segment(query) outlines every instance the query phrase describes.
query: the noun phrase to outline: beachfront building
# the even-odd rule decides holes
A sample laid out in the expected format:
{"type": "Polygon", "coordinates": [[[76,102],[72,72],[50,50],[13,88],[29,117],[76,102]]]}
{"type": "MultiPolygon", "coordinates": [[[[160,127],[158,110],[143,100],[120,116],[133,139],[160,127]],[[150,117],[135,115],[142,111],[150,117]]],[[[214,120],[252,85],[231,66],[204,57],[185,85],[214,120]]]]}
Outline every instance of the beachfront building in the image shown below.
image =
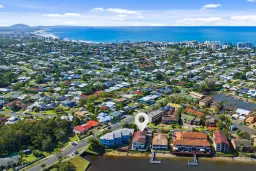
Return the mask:
{"type": "Polygon", "coordinates": [[[162,133],[154,133],[153,138],[152,145],[152,149],[155,150],[168,150],[168,134],[162,133]]]}
{"type": "Polygon", "coordinates": [[[172,153],[175,154],[193,154],[193,153],[205,155],[210,155],[211,153],[211,146],[208,140],[208,135],[200,132],[175,132],[174,134],[172,148],[172,153]]]}
{"type": "Polygon", "coordinates": [[[136,132],[135,132],[132,140],[132,144],[131,149],[134,150],[142,150],[146,148],[146,135],[147,133],[145,131],[141,132],[142,131],[138,131],[136,132]]]}
{"type": "Polygon", "coordinates": [[[120,129],[106,134],[100,137],[100,141],[103,145],[111,147],[120,146],[128,143],[131,138],[132,137],[134,133],[134,129],[133,129],[123,128],[125,129],[120,129]]]}
{"type": "Polygon", "coordinates": [[[233,139],[232,138],[231,143],[233,147],[236,151],[245,152],[252,152],[253,150],[253,148],[251,144],[251,141],[246,139],[233,139]]]}
{"type": "Polygon", "coordinates": [[[226,137],[222,131],[221,130],[217,130],[213,132],[214,145],[213,143],[216,152],[228,152],[229,150],[229,145],[230,145],[226,137]]]}

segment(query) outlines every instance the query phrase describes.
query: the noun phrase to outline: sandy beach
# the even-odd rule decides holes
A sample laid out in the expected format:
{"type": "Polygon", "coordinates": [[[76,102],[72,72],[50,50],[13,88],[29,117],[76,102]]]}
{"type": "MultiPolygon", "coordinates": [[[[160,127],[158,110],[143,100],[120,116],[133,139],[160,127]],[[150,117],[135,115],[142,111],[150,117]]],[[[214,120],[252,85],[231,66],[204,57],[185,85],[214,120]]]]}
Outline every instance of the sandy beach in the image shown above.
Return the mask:
{"type": "Polygon", "coordinates": [[[38,35],[44,37],[49,37],[54,39],[58,39],[58,37],[51,33],[49,33],[48,34],[47,29],[43,29],[45,30],[39,30],[34,32],[35,35],[38,35]]]}

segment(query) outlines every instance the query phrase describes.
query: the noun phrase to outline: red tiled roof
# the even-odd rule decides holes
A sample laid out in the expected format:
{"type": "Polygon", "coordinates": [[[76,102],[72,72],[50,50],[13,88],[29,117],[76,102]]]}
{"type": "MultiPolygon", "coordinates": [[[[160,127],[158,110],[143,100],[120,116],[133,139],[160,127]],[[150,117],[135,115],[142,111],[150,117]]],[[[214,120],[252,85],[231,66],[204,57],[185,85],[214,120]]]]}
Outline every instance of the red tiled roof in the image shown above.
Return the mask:
{"type": "Polygon", "coordinates": [[[97,91],[93,94],[96,95],[98,96],[99,94],[105,92],[102,90],[98,90],[100,91],[97,91]]]}
{"type": "Polygon", "coordinates": [[[87,99],[88,97],[88,95],[82,94],[79,96],[84,99],[87,99]]]}
{"type": "Polygon", "coordinates": [[[183,132],[182,135],[182,139],[208,139],[208,138],[207,134],[199,132],[183,132]]]}
{"type": "Polygon", "coordinates": [[[141,95],[144,93],[141,91],[137,91],[135,92],[134,93],[134,94],[141,95]]]}
{"type": "Polygon", "coordinates": [[[139,142],[143,144],[145,144],[146,140],[146,132],[136,131],[138,132],[135,132],[133,137],[132,142],[139,142]]]}
{"type": "Polygon", "coordinates": [[[173,144],[175,145],[190,146],[210,146],[210,144],[208,140],[174,140],[173,144]]]}
{"type": "Polygon", "coordinates": [[[95,127],[99,125],[100,123],[96,121],[92,120],[88,121],[85,125],[80,125],[75,127],[74,130],[75,131],[82,133],[92,128],[93,127],[95,127]]]}
{"type": "Polygon", "coordinates": [[[214,136],[214,140],[216,144],[222,143],[226,144],[230,144],[229,143],[226,137],[222,131],[221,130],[217,130],[213,132],[214,136]]]}
{"type": "Polygon", "coordinates": [[[185,109],[186,111],[187,112],[197,116],[204,116],[204,113],[198,111],[188,108],[185,109]]]}

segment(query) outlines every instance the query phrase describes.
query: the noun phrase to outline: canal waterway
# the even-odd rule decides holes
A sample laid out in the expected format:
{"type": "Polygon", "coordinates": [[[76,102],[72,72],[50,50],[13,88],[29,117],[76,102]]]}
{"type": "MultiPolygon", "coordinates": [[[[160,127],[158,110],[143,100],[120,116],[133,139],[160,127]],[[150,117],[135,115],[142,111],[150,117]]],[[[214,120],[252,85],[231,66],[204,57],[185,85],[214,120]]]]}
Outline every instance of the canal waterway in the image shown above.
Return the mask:
{"type": "Polygon", "coordinates": [[[214,100],[219,101],[217,102],[222,102],[222,101],[226,103],[224,104],[233,105],[237,108],[242,108],[247,110],[251,110],[252,111],[254,109],[256,109],[256,104],[252,103],[247,103],[241,100],[238,100],[232,97],[233,96],[228,96],[221,94],[213,94],[212,96],[214,100]]]}
{"type": "Polygon", "coordinates": [[[256,163],[246,163],[230,161],[217,161],[210,158],[208,159],[199,159],[199,166],[188,166],[188,160],[193,160],[193,157],[181,157],[166,159],[162,159],[162,164],[149,164],[149,157],[115,157],[95,156],[87,156],[86,159],[90,161],[91,165],[88,171],[189,171],[239,171],[243,170],[250,171],[256,171],[256,163]]]}

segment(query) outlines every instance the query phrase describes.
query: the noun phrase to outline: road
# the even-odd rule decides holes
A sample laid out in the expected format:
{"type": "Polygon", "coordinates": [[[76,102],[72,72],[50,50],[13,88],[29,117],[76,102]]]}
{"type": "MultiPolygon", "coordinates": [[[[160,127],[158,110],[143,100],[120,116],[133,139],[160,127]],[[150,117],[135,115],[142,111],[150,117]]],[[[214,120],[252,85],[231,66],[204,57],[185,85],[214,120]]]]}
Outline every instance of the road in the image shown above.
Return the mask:
{"type": "MultiPolygon", "coordinates": [[[[60,155],[63,157],[70,155],[79,149],[87,145],[88,141],[89,138],[93,136],[90,136],[80,141],[79,142],[76,146],[72,146],[63,151],[60,155]]],[[[26,170],[29,171],[38,171],[42,169],[41,166],[42,164],[46,164],[44,165],[49,166],[58,161],[58,156],[56,155],[52,155],[47,158],[42,162],[26,170]]],[[[111,130],[113,131],[122,127],[123,122],[130,124],[134,121],[134,116],[131,116],[127,115],[125,119],[120,122],[119,122],[115,124],[111,125],[111,130]]]]}
{"type": "Polygon", "coordinates": [[[22,117],[27,116],[40,117],[44,116],[42,117],[54,117],[58,115],[54,114],[44,115],[43,113],[37,114],[28,114],[30,115],[26,114],[18,113],[14,112],[10,112],[0,111],[0,114],[7,115],[11,114],[13,116],[21,116],[19,117],[24,116],[22,117]]]}

